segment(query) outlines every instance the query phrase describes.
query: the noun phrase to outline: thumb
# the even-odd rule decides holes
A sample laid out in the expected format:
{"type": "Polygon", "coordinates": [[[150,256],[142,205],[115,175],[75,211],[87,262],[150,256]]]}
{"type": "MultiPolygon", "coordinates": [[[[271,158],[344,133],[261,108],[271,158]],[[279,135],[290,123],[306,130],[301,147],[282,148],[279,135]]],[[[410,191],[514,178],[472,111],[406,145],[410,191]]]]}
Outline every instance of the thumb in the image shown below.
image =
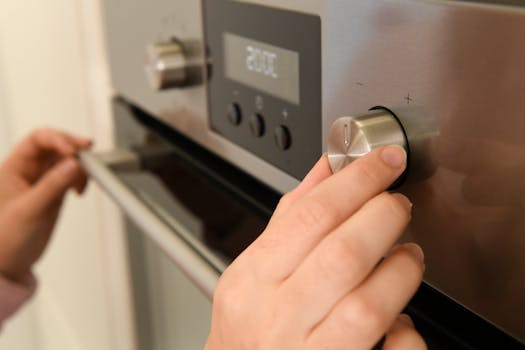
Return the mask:
{"type": "Polygon", "coordinates": [[[82,173],[80,165],[74,158],[66,158],[58,163],[49,170],[39,180],[26,194],[24,199],[28,202],[26,207],[32,214],[37,215],[45,211],[51,206],[60,202],[68,189],[74,185],[78,178],[82,173]]]}

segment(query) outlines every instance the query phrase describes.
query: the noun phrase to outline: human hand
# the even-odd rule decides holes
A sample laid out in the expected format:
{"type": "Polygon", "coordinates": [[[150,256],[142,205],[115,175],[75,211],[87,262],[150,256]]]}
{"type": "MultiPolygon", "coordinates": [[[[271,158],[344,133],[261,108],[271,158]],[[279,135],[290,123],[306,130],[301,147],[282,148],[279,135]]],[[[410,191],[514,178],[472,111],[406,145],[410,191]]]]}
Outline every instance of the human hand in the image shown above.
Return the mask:
{"type": "Polygon", "coordinates": [[[384,191],[405,171],[406,155],[398,146],[378,148],[332,176],[326,157],[322,158],[297,188],[283,197],[267,227],[260,237],[233,262],[222,276],[215,291],[211,329],[205,350],[277,349],[370,349],[387,332],[384,349],[426,349],[425,343],[405,318],[394,322],[421,282],[424,269],[423,253],[416,244],[404,244],[392,249],[410,219],[411,203],[402,194],[390,194],[384,191]]]}
{"type": "Polygon", "coordinates": [[[47,129],[43,129],[33,132],[18,144],[0,167],[0,273],[9,278],[16,281],[23,277],[29,272],[32,265],[41,255],[49,239],[59,213],[63,198],[68,189],[73,188],[80,194],[84,191],[87,183],[87,178],[75,157],[77,151],[91,147],[91,141],[64,133],[47,129]]]}

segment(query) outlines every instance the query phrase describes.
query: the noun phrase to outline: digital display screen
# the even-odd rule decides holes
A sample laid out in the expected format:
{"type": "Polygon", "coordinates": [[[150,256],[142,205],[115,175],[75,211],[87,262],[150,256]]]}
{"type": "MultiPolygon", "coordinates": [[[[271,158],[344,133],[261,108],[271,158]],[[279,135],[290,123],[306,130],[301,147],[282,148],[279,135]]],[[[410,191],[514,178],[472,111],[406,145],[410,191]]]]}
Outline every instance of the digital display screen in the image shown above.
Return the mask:
{"type": "Polygon", "coordinates": [[[223,33],[225,76],[229,79],[241,83],[292,103],[298,105],[300,104],[299,53],[293,51],[257,41],[230,33],[223,33]]]}

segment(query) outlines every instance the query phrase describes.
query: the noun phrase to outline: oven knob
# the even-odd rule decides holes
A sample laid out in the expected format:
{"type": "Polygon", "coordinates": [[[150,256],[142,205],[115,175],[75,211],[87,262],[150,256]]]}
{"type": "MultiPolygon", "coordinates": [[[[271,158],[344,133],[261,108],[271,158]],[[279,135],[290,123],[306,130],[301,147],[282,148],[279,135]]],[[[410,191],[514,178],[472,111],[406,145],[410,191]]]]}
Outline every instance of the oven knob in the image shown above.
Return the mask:
{"type": "Polygon", "coordinates": [[[203,57],[199,42],[195,41],[181,41],[174,39],[170,41],[158,43],[152,45],[147,48],[147,63],[145,69],[148,80],[152,88],[156,90],[165,90],[171,88],[192,86],[202,83],[203,69],[203,57]]]}
{"type": "Polygon", "coordinates": [[[333,124],[330,131],[328,143],[328,156],[331,169],[334,173],[340,170],[353,161],[369,152],[377,147],[389,145],[398,145],[404,148],[408,153],[408,145],[404,130],[396,117],[390,112],[384,109],[375,109],[363,115],[342,117],[336,120],[333,124]]]}

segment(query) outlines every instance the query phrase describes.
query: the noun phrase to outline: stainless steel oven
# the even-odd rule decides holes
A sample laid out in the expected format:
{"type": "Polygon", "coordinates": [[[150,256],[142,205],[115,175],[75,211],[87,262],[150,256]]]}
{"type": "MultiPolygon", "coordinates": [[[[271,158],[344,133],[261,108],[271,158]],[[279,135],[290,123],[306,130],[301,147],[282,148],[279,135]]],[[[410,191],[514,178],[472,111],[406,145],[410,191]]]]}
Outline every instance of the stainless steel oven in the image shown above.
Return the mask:
{"type": "MultiPolygon", "coordinates": [[[[278,0],[126,1],[107,0],[105,10],[112,79],[116,94],[114,105],[119,149],[102,156],[84,155],[83,161],[96,180],[113,196],[130,217],[129,244],[137,317],[142,323],[139,333],[143,349],[165,348],[171,333],[192,324],[192,311],[183,308],[193,286],[170,299],[168,291],[176,288],[171,279],[179,268],[208,299],[222,270],[263,228],[280,195],[294,187],[318,157],[347,136],[329,131],[339,120],[372,120],[375,126],[386,120],[398,126],[397,134],[409,152],[409,168],[398,189],[414,201],[413,219],[404,237],[419,242],[425,248],[427,263],[426,281],[407,309],[433,349],[484,348],[496,341],[500,348],[521,348],[525,337],[525,189],[522,182],[525,175],[525,118],[521,118],[525,89],[525,6],[519,1],[472,1],[392,0],[364,1],[278,0]],[[176,303],[189,322],[169,324],[176,303]],[[156,296],[165,302],[160,306],[149,303],[156,296]]],[[[371,136],[364,149],[389,141],[371,136]]],[[[209,303],[197,298],[203,315],[209,312],[209,303]]],[[[206,325],[194,337],[204,337],[206,325]]]]}

